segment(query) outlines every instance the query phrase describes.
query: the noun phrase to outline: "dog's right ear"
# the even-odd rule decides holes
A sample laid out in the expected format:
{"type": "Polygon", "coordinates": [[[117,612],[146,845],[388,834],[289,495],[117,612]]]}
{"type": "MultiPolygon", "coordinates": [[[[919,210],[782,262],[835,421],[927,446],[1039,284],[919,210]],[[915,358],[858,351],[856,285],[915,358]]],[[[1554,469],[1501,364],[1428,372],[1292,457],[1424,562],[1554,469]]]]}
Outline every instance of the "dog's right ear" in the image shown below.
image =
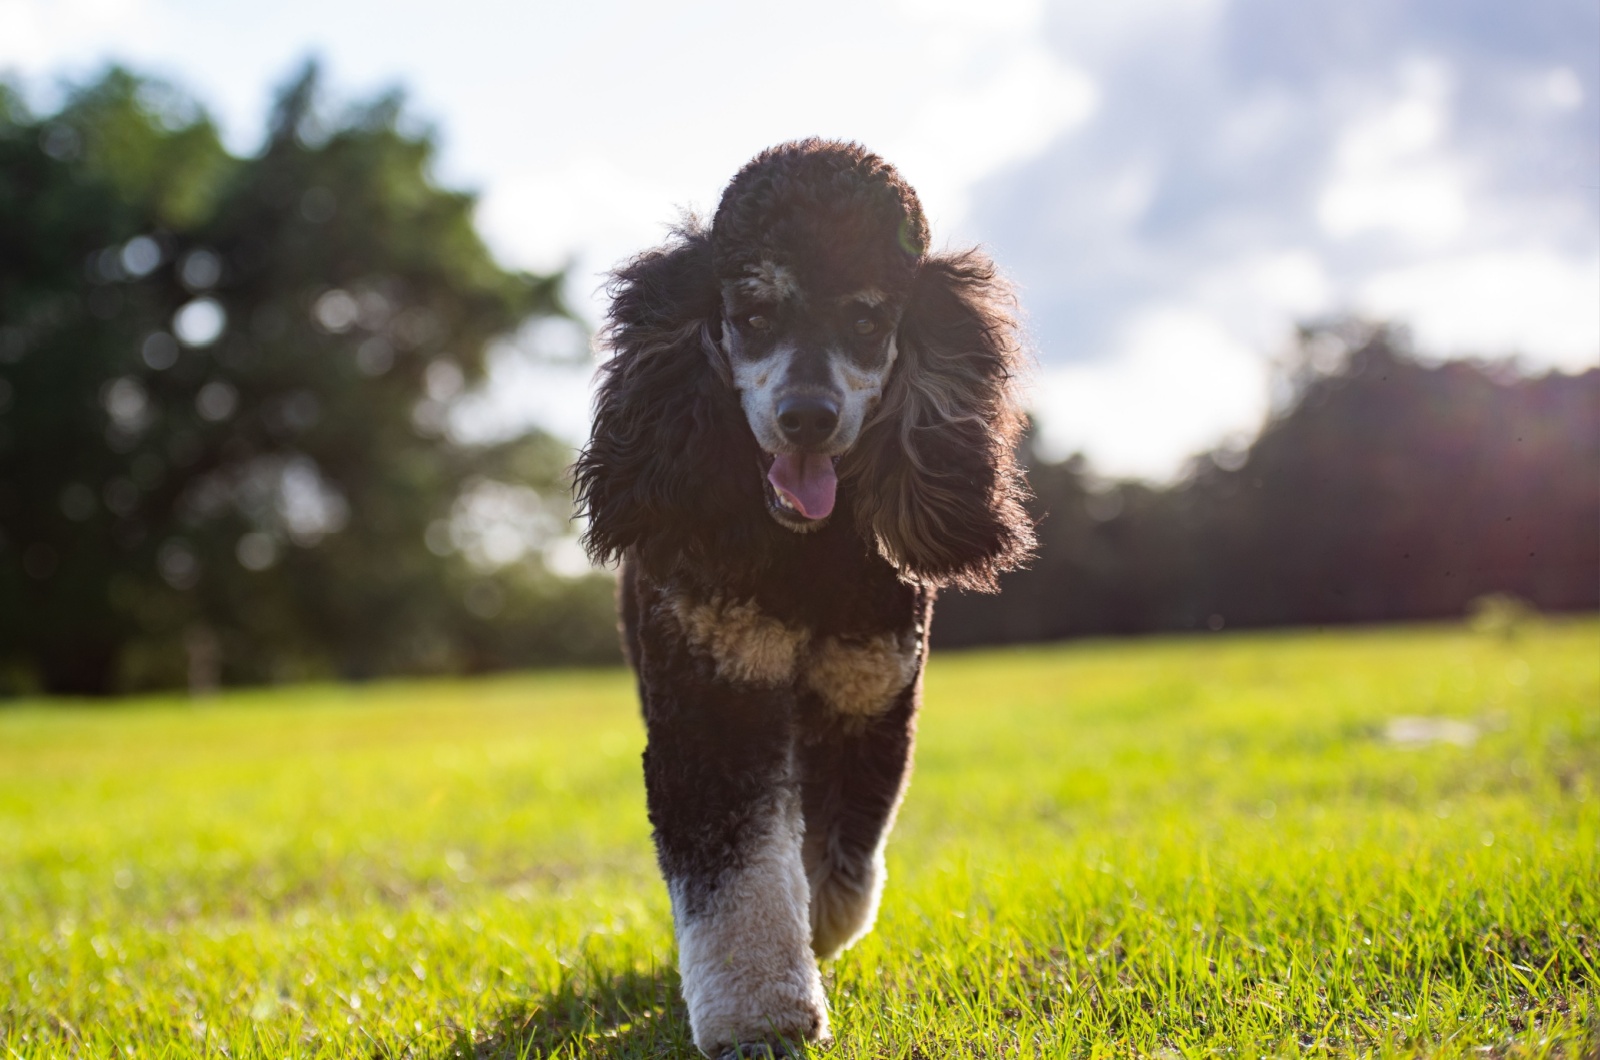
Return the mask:
{"type": "Polygon", "coordinates": [[[588,520],[584,543],[593,560],[606,564],[634,548],[647,568],[660,570],[727,545],[716,539],[736,532],[737,512],[762,511],[759,477],[749,472],[758,460],[719,350],[722,307],[707,233],[691,225],[677,231],[666,245],[636,257],[614,273],[608,289],[613,303],[601,343],[613,353],[602,366],[591,438],[573,468],[577,508],[588,520]]]}

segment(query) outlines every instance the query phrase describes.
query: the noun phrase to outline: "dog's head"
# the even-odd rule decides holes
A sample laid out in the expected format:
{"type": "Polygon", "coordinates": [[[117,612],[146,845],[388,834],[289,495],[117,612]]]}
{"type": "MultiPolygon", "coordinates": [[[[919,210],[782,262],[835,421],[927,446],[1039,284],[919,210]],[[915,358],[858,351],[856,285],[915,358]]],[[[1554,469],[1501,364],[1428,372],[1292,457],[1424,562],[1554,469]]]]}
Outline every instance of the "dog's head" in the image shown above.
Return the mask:
{"type": "Polygon", "coordinates": [[[602,368],[593,435],[575,468],[578,501],[590,520],[586,542],[602,561],[634,548],[646,567],[759,565],[759,553],[787,537],[826,526],[844,494],[858,532],[909,579],[992,589],[997,572],[1018,563],[1032,547],[1032,527],[1020,504],[1026,490],[1012,454],[1022,422],[1012,381],[1021,358],[1009,290],[986,258],[975,252],[929,255],[927,224],[915,193],[889,164],[854,144],[809,140],[773,148],[754,159],[729,184],[709,230],[691,222],[667,245],[633,259],[615,273],[606,343],[616,352],[602,368]]]}
{"type": "Polygon", "coordinates": [[[749,426],[760,448],[769,511],[780,524],[797,532],[815,528],[828,518],[835,504],[838,460],[856,444],[871,412],[879,405],[898,355],[897,332],[925,250],[928,230],[917,197],[892,166],[855,145],[809,141],[780,146],[761,154],[736,175],[722,197],[711,231],[712,262],[721,300],[720,345],[749,426]]]}

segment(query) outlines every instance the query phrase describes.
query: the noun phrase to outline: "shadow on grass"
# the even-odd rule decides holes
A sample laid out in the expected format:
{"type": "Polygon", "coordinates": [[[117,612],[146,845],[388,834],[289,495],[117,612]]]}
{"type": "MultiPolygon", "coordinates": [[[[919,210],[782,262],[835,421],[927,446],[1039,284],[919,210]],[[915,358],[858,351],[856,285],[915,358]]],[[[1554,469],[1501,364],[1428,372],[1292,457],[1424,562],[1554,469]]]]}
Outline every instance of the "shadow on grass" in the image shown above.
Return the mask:
{"type": "Polygon", "coordinates": [[[692,1059],[701,1056],[692,1043],[687,1012],[681,998],[677,973],[670,970],[631,971],[607,977],[595,968],[573,975],[554,990],[507,1007],[496,1018],[493,1031],[486,1039],[446,1049],[439,1055],[469,1057],[473,1060],[537,1060],[588,1057],[692,1059]]]}

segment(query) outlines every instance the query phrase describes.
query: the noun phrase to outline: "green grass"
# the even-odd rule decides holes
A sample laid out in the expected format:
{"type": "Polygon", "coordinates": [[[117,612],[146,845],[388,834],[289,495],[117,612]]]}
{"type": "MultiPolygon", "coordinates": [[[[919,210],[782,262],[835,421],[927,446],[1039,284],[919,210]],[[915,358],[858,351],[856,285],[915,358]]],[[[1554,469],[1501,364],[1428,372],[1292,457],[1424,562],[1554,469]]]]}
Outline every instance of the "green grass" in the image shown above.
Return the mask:
{"type": "MultiPolygon", "coordinates": [[[[826,972],[839,1057],[1281,1054],[1582,1055],[1600,1027],[1600,622],[1539,623],[1511,641],[1446,627],[1162,639],[940,656],[931,663],[915,778],[889,850],[890,886],[876,931],[826,972]],[[1460,719],[1480,734],[1471,744],[1395,745],[1385,727],[1402,715],[1460,719]]],[[[0,1056],[693,1056],[676,984],[668,907],[650,852],[638,758],[643,738],[627,675],[608,672],[263,691],[110,705],[30,702],[0,709],[0,1056]]]]}

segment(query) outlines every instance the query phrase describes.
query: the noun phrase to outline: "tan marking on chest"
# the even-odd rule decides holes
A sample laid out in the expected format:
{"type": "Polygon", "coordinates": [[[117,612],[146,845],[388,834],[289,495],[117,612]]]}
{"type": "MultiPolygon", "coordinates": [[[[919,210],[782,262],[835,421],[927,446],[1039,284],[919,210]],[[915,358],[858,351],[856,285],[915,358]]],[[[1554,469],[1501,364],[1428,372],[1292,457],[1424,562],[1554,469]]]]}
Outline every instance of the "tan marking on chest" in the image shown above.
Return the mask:
{"type": "Polygon", "coordinates": [[[738,682],[775,686],[792,682],[800,655],[808,635],[764,614],[751,601],[731,602],[717,598],[707,601],[697,601],[684,596],[674,596],[666,602],[694,649],[712,657],[719,677],[738,682]]]}
{"type": "Polygon", "coordinates": [[[813,644],[802,675],[805,685],[819,695],[836,713],[865,720],[885,712],[915,678],[921,648],[919,638],[909,633],[902,636],[887,634],[862,640],[844,640],[830,637],[813,644]]]}

